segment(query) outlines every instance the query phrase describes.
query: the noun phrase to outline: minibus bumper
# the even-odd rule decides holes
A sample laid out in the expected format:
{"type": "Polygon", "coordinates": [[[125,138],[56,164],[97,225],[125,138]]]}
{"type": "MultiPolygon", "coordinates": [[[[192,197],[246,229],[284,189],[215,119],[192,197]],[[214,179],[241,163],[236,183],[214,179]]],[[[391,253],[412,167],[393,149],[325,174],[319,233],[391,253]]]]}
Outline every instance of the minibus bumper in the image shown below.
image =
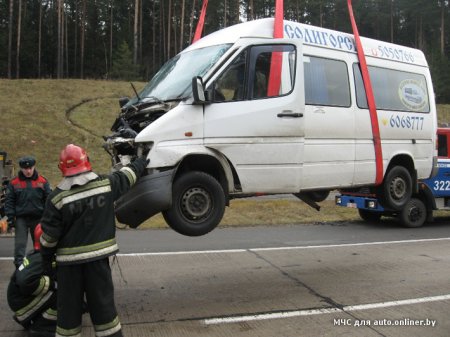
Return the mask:
{"type": "Polygon", "coordinates": [[[172,181],[175,169],[166,171],[154,173],[140,178],[138,181],[129,191],[116,201],[115,208],[115,212],[118,222],[128,225],[132,228],[136,228],[143,222],[159,212],[169,209],[172,204],[172,181]]]}

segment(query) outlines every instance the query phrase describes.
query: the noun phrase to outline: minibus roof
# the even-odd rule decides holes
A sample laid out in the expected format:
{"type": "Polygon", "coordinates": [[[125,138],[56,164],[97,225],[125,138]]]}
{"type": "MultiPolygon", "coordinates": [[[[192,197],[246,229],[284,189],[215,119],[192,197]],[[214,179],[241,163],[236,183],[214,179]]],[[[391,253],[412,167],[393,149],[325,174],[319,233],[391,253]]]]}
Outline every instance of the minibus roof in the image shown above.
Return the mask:
{"type": "MultiPolygon", "coordinates": [[[[301,39],[304,45],[308,45],[347,52],[356,53],[356,49],[353,36],[352,34],[337,31],[291,21],[284,20],[284,38],[301,39]]],[[[202,38],[192,45],[185,49],[185,51],[219,44],[234,43],[241,38],[272,38],[273,32],[274,18],[267,18],[247,22],[231,26],[212,33],[202,38]]],[[[371,57],[385,59],[405,63],[418,65],[427,67],[427,61],[422,51],[415,49],[382,41],[361,37],[363,47],[366,57],[371,57]]]]}

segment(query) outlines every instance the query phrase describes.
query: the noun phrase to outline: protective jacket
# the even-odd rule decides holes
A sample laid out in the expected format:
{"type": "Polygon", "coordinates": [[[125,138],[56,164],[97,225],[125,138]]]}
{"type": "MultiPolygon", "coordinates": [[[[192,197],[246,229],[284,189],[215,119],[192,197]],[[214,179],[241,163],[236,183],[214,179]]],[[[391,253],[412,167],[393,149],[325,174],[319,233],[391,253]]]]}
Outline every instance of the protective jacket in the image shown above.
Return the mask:
{"type": "Polygon", "coordinates": [[[101,259],[117,253],[118,247],[115,237],[115,229],[114,202],[132,186],[145,169],[146,165],[145,160],[136,160],[122,169],[107,176],[100,176],[82,185],[75,185],[66,191],[57,187],[48,198],[45,211],[41,221],[43,233],[40,241],[42,246],[41,251],[45,261],[49,261],[55,253],[58,266],[83,263],[101,259]]]}
{"type": "Polygon", "coordinates": [[[43,274],[41,253],[39,251],[35,251],[24,259],[22,264],[14,273],[11,277],[7,292],[7,300],[10,307],[14,312],[14,319],[24,327],[28,327],[32,320],[41,314],[48,319],[56,319],[56,313],[54,309],[56,306],[56,292],[54,289],[54,280],[43,274]]]}
{"type": "Polygon", "coordinates": [[[18,176],[12,179],[7,187],[5,203],[5,214],[10,219],[23,216],[32,217],[40,217],[43,212],[46,200],[51,191],[50,185],[46,178],[38,174],[36,169],[30,178],[25,177],[21,171],[20,171],[18,176]]]}

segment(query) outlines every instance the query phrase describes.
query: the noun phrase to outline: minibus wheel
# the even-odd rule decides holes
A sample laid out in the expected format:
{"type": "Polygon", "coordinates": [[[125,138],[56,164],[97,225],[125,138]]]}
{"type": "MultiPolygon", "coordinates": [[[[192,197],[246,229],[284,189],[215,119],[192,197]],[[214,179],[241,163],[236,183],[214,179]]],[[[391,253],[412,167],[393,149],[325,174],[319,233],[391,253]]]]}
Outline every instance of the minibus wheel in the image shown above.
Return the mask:
{"type": "Polygon", "coordinates": [[[184,174],[175,180],[173,187],[172,205],[171,208],[163,212],[163,216],[168,225],[178,233],[189,236],[201,236],[213,230],[220,222],[223,216],[225,209],[225,195],[222,187],[218,181],[212,176],[206,173],[198,171],[193,171],[184,174]]]}
{"type": "Polygon", "coordinates": [[[394,210],[401,210],[406,204],[410,200],[412,193],[412,180],[411,176],[409,172],[405,167],[401,166],[393,166],[386,175],[383,181],[381,193],[382,198],[385,208],[390,208],[394,210]]]}
{"type": "Polygon", "coordinates": [[[411,228],[421,227],[425,223],[427,216],[427,210],[425,205],[421,199],[415,198],[411,198],[400,213],[399,218],[403,226],[411,228]]]}
{"type": "Polygon", "coordinates": [[[382,215],[381,212],[370,211],[365,209],[358,209],[359,214],[362,219],[368,222],[378,222],[380,219],[382,215]]]}

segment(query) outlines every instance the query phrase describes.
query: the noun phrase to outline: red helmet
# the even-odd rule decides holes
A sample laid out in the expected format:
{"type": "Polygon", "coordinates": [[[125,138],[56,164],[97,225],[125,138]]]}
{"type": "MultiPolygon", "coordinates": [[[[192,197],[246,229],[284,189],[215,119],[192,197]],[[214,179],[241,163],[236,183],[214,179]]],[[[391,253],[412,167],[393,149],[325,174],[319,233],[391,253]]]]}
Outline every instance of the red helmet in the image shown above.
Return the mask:
{"type": "Polygon", "coordinates": [[[63,177],[68,177],[76,175],[85,172],[91,171],[92,169],[88,156],[85,150],[78,146],[73,144],[69,144],[61,151],[59,164],[58,166],[62,173],[63,177]]]}
{"type": "Polygon", "coordinates": [[[40,223],[38,223],[35,228],[34,233],[34,250],[40,250],[41,246],[40,245],[40,238],[43,232],[40,223]]]}

